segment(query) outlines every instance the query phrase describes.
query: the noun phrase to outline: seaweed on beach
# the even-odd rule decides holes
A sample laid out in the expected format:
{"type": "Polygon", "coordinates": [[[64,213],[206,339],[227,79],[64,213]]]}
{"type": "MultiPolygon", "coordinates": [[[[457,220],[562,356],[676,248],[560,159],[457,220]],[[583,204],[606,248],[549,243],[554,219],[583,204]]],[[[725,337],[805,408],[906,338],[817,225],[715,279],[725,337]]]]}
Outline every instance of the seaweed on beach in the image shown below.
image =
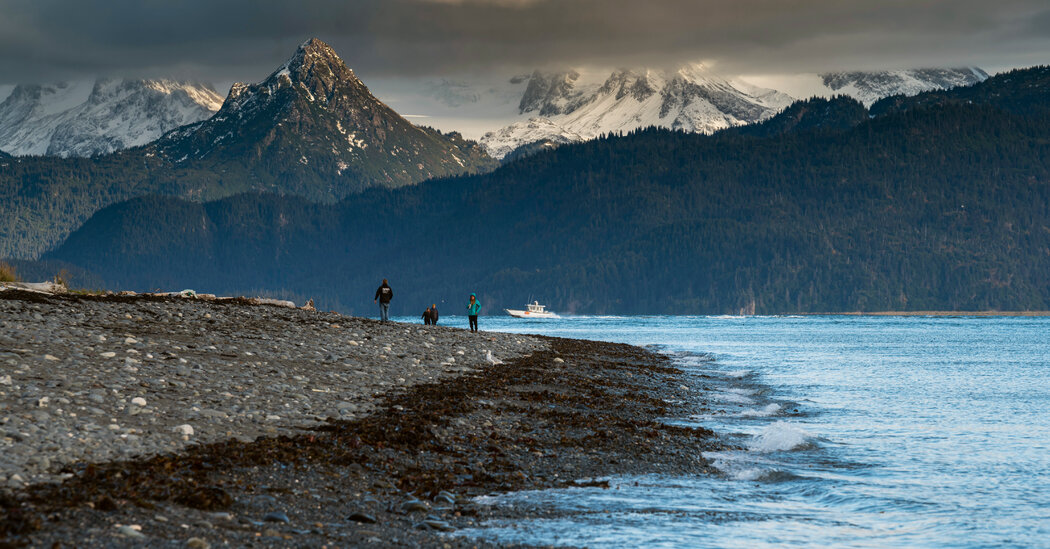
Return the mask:
{"type": "Polygon", "coordinates": [[[309,434],[261,438],[251,442],[231,441],[195,446],[177,454],[67,468],[73,477],[58,485],[34,485],[14,498],[0,499],[0,532],[7,541],[24,540],[43,524],[45,517],[80,512],[108,512],[128,506],[147,508],[159,501],[212,512],[233,507],[263,484],[260,469],[293,477],[307,471],[319,471],[336,482],[366,482],[378,489],[431,499],[443,491],[477,494],[564,485],[575,479],[620,470],[642,472],[654,466],[703,468],[698,451],[713,444],[711,431],[666,425],[657,419],[670,411],[670,405],[657,395],[667,388],[651,384],[650,376],[665,377],[677,373],[666,358],[628,346],[551,338],[549,349],[474,373],[416,387],[386,397],[375,414],[350,421],[330,421],[309,434]]]}

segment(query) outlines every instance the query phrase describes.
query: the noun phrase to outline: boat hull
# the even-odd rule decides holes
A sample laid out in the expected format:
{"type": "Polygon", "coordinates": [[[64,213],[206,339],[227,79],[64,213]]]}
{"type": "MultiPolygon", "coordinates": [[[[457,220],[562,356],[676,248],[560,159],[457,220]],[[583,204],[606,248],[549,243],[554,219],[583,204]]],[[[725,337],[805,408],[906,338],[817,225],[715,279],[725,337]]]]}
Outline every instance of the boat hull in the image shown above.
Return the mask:
{"type": "Polygon", "coordinates": [[[560,318],[557,314],[546,312],[538,313],[525,310],[517,310],[505,309],[505,312],[512,317],[530,319],[555,319],[560,318]]]}

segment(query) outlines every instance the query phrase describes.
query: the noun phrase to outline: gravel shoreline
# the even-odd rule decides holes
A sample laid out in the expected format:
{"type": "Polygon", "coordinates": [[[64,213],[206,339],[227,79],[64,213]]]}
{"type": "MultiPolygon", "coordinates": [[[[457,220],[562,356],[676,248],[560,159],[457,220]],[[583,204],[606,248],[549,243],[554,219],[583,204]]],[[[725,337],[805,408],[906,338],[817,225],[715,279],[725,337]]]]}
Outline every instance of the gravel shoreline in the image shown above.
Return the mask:
{"type": "Polygon", "coordinates": [[[0,303],[0,487],[19,488],[27,483],[61,479],[53,471],[78,460],[103,461],[177,451],[191,444],[298,433],[332,419],[352,419],[372,411],[379,394],[467,372],[494,360],[505,360],[546,347],[540,341],[523,336],[475,337],[457,329],[377,322],[330,313],[236,303],[145,296],[101,297],[2,291],[0,303]]]}
{"type": "Polygon", "coordinates": [[[713,471],[699,453],[721,447],[710,431],[668,425],[658,420],[703,410],[703,379],[683,375],[666,357],[624,345],[376,322],[311,311],[165,298],[46,297],[0,292],[0,361],[12,384],[0,386],[0,417],[6,417],[3,460],[7,491],[0,499],[0,543],[43,545],[138,546],[488,546],[488,542],[454,536],[455,529],[475,527],[490,519],[528,517],[528,510],[475,505],[474,496],[506,491],[571,485],[580,479],[622,473],[708,474],[713,471]],[[180,425],[193,426],[193,435],[183,435],[180,425]],[[101,427],[81,429],[81,420],[101,427]]]}

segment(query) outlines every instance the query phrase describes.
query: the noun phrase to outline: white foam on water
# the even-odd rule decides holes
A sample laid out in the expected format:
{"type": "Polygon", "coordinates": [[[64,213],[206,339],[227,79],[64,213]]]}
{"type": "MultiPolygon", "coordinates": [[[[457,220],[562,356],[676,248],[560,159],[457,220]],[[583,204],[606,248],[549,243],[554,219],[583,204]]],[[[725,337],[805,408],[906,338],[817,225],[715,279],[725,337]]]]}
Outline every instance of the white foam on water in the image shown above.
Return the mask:
{"type": "Polygon", "coordinates": [[[765,468],[755,467],[753,468],[746,468],[736,472],[731,475],[733,479],[748,482],[762,482],[766,483],[779,482],[801,478],[793,473],[777,468],[765,468]]]}
{"type": "Polygon", "coordinates": [[[498,495],[481,495],[474,498],[473,501],[475,503],[481,505],[489,506],[496,505],[504,498],[498,495]]]}
{"type": "Polygon", "coordinates": [[[733,480],[746,481],[762,481],[780,472],[778,463],[744,452],[731,452],[705,452],[701,455],[710,461],[711,465],[720,471],[727,477],[733,480]]]}
{"type": "Polygon", "coordinates": [[[755,435],[747,446],[751,451],[767,453],[800,449],[811,445],[813,440],[814,436],[798,427],[782,421],[778,421],[766,427],[761,434],[755,435]]]}
{"type": "Polygon", "coordinates": [[[771,403],[759,409],[750,409],[742,411],[737,415],[740,417],[770,417],[779,414],[783,409],[782,405],[775,403],[771,403]]]}
{"type": "Polygon", "coordinates": [[[743,378],[748,376],[752,374],[752,370],[734,370],[736,371],[722,372],[720,374],[726,377],[737,378],[743,378]]]}
{"type": "Polygon", "coordinates": [[[760,468],[748,468],[735,472],[731,475],[734,480],[748,481],[752,482],[757,481],[767,474],[768,470],[760,468]]]}

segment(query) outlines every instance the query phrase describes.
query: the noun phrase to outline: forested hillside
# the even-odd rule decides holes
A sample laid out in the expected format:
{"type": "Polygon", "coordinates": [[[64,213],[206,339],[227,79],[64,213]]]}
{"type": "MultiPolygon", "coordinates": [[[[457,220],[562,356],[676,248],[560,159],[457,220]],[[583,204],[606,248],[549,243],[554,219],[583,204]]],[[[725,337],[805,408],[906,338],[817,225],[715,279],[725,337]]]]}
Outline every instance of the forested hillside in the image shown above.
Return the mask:
{"type": "Polygon", "coordinates": [[[975,85],[944,90],[935,90],[909,97],[901,96],[888,97],[874,103],[871,108],[871,116],[881,116],[911,109],[931,108],[935,106],[981,104],[1023,116],[1044,115],[1050,112],[1050,93],[1046,93],[1050,86],[1050,66],[1038,66],[1024,69],[1018,69],[999,74],[975,85]]]}
{"type": "Polygon", "coordinates": [[[652,130],[565,147],[514,162],[490,174],[433,181],[394,191],[372,190],[334,205],[319,205],[267,195],[245,195],[201,205],[169,199],[139,199],[101,211],[50,257],[80,265],[120,287],[178,289],[192,287],[224,292],[270,291],[319,299],[320,305],[358,313],[371,311],[373,290],[383,276],[395,286],[395,313],[416,313],[434,301],[456,313],[465,294],[477,290],[489,313],[536,298],[563,312],[610,313],[775,313],[871,310],[917,310],[1050,309],[1050,120],[1044,112],[1020,113],[994,105],[952,101],[891,112],[847,127],[810,125],[806,131],[770,132],[772,138],[727,134],[707,136],[652,130]]]}
{"type": "Polygon", "coordinates": [[[0,257],[33,258],[58,243],[101,207],[137,196],[168,195],[193,200],[209,200],[249,191],[261,191],[305,197],[318,202],[333,202],[370,187],[389,188],[413,184],[429,178],[489,170],[497,165],[476,143],[429,128],[414,126],[376,98],[329,46],[316,39],[304,43],[286,63],[258,85],[235,84],[221,109],[211,119],[174,130],[149,145],[93,158],[22,157],[0,162],[0,257]]]}

